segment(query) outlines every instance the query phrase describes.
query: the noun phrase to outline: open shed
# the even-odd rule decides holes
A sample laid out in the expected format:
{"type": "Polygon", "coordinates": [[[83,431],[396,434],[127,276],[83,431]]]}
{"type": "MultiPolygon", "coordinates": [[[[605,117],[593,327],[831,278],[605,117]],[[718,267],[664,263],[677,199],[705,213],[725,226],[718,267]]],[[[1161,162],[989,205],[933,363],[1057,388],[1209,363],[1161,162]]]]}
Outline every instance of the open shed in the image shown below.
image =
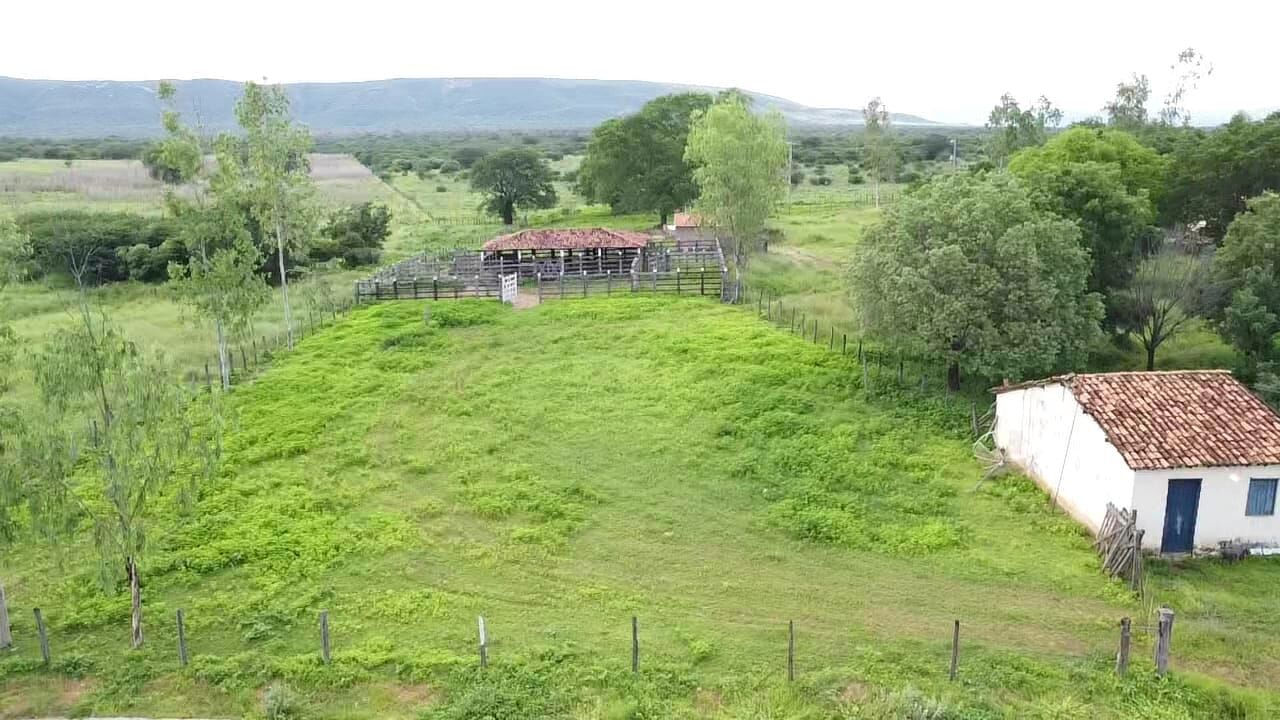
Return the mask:
{"type": "Polygon", "coordinates": [[[1280,417],[1227,371],[1192,371],[1073,374],[996,388],[995,444],[1058,500],[1061,507],[1096,533],[1110,504],[1137,511],[1137,527],[1144,532],[1143,548],[1166,553],[1183,553],[1228,543],[1258,548],[1280,548],[1280,518],[1276,514],[1277,483],[1280,478],[1280,417]]]}
{"type": "Polygon", "coordinates": [[[523,276],[534,276],[539,273],[551,274],[588,272],[594,274],[616,273],[620,274],[632,272],[632,265],[649,244],[649,236],[642,233],[601,228],[548,228],[544,229],[527,229],[494,238],[482,246],[483,262],[486,269],[501,273],[517,272],[523,276]]]}

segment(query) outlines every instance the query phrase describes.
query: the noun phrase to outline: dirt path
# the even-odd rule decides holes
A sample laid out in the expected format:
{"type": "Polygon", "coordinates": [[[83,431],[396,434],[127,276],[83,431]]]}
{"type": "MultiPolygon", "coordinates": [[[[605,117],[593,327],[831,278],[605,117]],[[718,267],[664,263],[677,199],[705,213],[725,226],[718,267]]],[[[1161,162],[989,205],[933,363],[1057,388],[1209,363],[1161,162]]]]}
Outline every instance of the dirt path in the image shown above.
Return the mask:
{"type": "Polygon", "coordinates": [[[536,293],[519,292],[516,296],[513,305],[514,309],[519,310],[525,310],[536,306],[541,303],[536,293]]]}

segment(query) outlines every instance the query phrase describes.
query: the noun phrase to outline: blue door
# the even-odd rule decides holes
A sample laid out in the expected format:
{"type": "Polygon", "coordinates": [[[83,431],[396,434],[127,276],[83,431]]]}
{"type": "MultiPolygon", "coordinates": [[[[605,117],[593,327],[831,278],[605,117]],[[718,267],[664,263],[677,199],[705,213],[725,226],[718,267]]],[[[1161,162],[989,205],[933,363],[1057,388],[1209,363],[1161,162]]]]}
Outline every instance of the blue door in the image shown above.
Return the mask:
{"type": "Polygon", "coordinates": [[[1201,487],[1201,479],[1171,479],[1168,483],[1166,513],[1161,550],[1164,553],[1191,552],[1194,546],[1195,527],[1201,487]]]}

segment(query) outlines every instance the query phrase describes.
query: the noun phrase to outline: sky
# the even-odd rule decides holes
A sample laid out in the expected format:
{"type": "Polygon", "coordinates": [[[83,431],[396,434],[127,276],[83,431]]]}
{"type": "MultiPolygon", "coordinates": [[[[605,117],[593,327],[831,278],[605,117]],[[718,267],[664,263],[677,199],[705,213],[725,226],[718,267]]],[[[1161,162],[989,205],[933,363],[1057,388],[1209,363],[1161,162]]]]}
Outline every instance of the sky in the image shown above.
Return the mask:
{"type": "Polygon", "coordinates": [[[821,107],[860,107],[876,95],[891,109],[941,121],[981,124],[1002,93],[1009,92],[1025,104],[1044,94],[1073,119],[1098,113],[1118,83],[1136,72],[1150,76],[1154,109],[1171,86],[1171,65],[1182,48],[1196,47],[1214,68],[1188,101],[1194,122],[1219,122],[1237,110],[1260,111],[1280,107],[1274,29],[1280,17],[1280,2],[1261,0],[1230,2],[1129,0],[1053,2],[868,2],[650,0],[628,4],[613,0],[341,1],[223,0],[211,3],[140,0],[15,1],[3,10],[0,76],[65,80],[265,79],[275,82],[376,80],[394,77],[547,77],[646,80],[749,89],[821,107]]]}

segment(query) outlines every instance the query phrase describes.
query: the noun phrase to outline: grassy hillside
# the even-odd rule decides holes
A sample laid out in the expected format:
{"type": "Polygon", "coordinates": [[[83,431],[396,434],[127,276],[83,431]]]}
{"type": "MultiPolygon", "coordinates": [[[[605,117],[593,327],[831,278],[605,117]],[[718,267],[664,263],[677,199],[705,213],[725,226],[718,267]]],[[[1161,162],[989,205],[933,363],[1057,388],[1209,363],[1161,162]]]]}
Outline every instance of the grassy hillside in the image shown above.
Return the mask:
{"type": "Polygon", "coordinates": [[[292,687],[308,717],[547,718],[858,718],[903,717],[1178,718],[1275,716],[1280,639],[1262,629],[1280,608],[1280,568],[1267,561],[1155,569],[1151,596],[1178,609],[1173,679],[1153,677],[1147,636],[1138,634],[1135,672],[1123,682],[1110,674],[1116,620],[1127,614],[1146,624],[1153,612],[1101,575],[1084,533],[1045,507],[1043,496],[1024,480],[1009,478],[974,488],[981,471],[970,457],[963,408],[908,392],[867,397],[843,359],[775,329],[740,309],[692,299],[611,299],[554,302],[522,312],[483,302],[389,304],[364,309],[316,336],[231,398],[237,418],[220,479],[202,488],[194,515],[157,522],[143,569],[148,641],[142,652],[127,652],[128,595],[95,590],[93,560],[83,543],[67,548],[61,561],[28,547],[4,553],[0,573],[10,594],[19,650],[0,658],[0,717],[59,712],[237,715],[257,712],[263,687],[276,678],[292,687]],[[53,670],[40,671],[29,609],[38,603],[52,627],[53,670]],[[952,618],[964,621],[960,682],[945,680],[952,618]],[[184,608],[193,664],[177,669],[172,614],[184,608]],[[316,614],[330,610],[335,662],[319,663],[316,614]],[[485,616],[492,639],[488,671],[476,668],[476,615],[485,616]],[[786,623],[796,621],[798,682],[785,683],[786,623]],[[640,617],[641,674],[630,676],[630,616],[640,617]]]}

